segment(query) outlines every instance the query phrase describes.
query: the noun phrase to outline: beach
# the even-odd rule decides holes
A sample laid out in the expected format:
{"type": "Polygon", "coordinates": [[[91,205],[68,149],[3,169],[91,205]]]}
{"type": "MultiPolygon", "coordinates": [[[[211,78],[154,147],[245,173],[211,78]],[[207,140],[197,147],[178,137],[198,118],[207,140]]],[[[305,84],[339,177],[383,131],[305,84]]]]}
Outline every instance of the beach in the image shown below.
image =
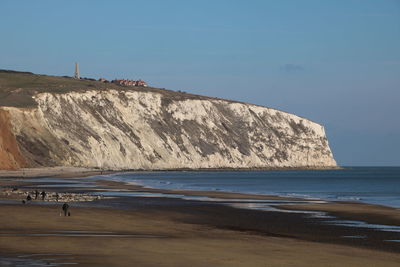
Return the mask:
{"type": "Polygon", "coordinates": [[[398,266],[400,259],[400,249],[398,243],[386,241],[400,239],[399,232],[379,231],[375,229],[347,227],[320,223],[320,219],[307,216],[302,213],[253,210],[239,207],[246,201],[236,201],[250,198],[259,201],[282,201],[281,209],[305,211],[323,211],[340,219],[362,220],[369,223],[400,226],[398,209],[362,203],[340,202],[321,203],[316,201],[260,195],[252,195],[218,192],[165,190],[144,188],[136,185],[104,180],[99,175],[94,181],[90,177],[68,178],[61,171],[52,178],[31,179],[27,170],[24,177],[7,178],[6,174],[0,180],[1,190],[17,189],[8,195],[2,194],[0,198],[0,252],[0,264],[24,262],[25,266],[36,264],[80,264],[84,266],[356,266],[398,266]],[[106,196],[88,201],[69,202],[71,215],[64,217],[61,213],[62,202],[35,200],[25,205],[21,203],[21,197],[35,188],[53,193],[68,193],[83,197],[96,191],[125,192],[133,196],[106,196]],[[224,199],[224,204],[213,201],[204,201],[200,197],[224,199]],[[96,187],[83,187],[75,184],[92,182],[96,187]],[[295,205],[284,205],[285,201],[300,201],[295,205]],[[185,195],[186,198],[164,197],[168,195],[185,195]],[[356,238],[367,235],[368,239],[356,238]],[[71,186],[65,187],[66,182],[70,182],[71,186]],[[235,205],[225,205],[231,202],[235,205]]]}
{"type": "Polygon", "coordinates": [[[0,169],[0,267],[118,266],[203,267],[400,267],[400,104],[400,1],[314,1],[162,1],[0,1],[0,169]]]}

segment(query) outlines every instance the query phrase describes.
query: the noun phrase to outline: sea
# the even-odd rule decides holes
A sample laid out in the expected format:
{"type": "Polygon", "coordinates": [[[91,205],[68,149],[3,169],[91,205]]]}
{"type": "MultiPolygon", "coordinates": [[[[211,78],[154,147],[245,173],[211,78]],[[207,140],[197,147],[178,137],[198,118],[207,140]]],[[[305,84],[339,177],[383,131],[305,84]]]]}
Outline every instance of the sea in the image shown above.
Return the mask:
{"type": "Polygon", "coordinates": [[[343,167],[343,169],[327,170],[290,170],[268,171],[157,171],[124,173],[112,175],[111,179],[129,183],[133,183],[152,188],[165,189],[194,190],[200,190],[243,193],[305,198],[333,201],[357,201],[393,207],[400,208],[400,167],[343,167]]]}

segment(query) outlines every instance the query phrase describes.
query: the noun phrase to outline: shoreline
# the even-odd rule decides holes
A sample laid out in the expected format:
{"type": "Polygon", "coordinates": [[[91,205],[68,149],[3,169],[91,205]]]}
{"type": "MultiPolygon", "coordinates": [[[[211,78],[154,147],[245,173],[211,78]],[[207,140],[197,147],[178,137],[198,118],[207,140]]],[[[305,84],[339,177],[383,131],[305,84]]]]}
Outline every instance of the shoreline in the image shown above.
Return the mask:
{"type": "Polygon", "coordinates": [[[349,168],[349,167],[334,166],[302,167],[267,167],[235,168],[230,168],[226,167],[222,168],[186,168],[164,169],[105,169],[82,167],[73,167],[58,166],[54,167],[27,168],[23,168],[16,170],[0,170],[0,179],[5,177],[8,178],[36,178],[49,176],[53,176],[69,178],[78,177],[85,177],[95,175],[99,175],[117,173],[144,172],[182,172],[186,171],[199,172],[226,172],[233,171],[237,172],[256,171],[286,171],[307,170],[311,171],[316,170],[339,170],[349,168]]]}
{"type": "Polygon", "coordinates": [[[162,197],[168,198],[167,194],[197,197],[205,197],[210,198],[211,203],[214,199],[237,200],[237,199],[258,201],[282,201],[283,203],[279,205],[279,209],[291,211],[311,211],[331,213],[338,217],[352,220],[363,219],[368,222],[372,223],[392,225],[396,225],[400,227],[400,209],[398,208],[377,204],[373,204],[360,201],[325,200],[318,198],[306,198],[286,196],[261,194],[256,194],[222,191],[193,190],[189,189],[162,189],[124,182],[118,181],[100,180],[102,185],[107,185],[111,188],[125,189],[129,188],[133,190],[141,192],[166,194],[162,197]],[[283,201],[296,202],[304,202],[305,204],[299,203],[286,205],[283,201]]]}
{"type": "MultiPolygon", "coordinates": [[[[238,198],[238,197],[263,200],[281,200],[306,201],[313,200],[345,205],[352,205],[357,204],[386,209],[398,211],[400,217],[400,210],[399,208],[386,205],[367,202],[360,200],[337,200],[325,199],[317,197],[286,196],[277,194],[267,194],[239,192],[203,190],[187,189],[172,189],[158,188],[130,182],[120,181],[112,181],[99,178],[102,184],[113,183],[123,187],[129,185],[136,187],[135,190],[158,192],[169,194],[179,194],[195,196],[199,195],[209,197],[238,198]]],[[[141,170],[127,170],[121,171],[101,170],[88,168],[74,167],[46,167],[44,168],[27,168],[19,170],[17,175],[13,176],[9,176],[10,172],[12,173],[16,171],[9,171],[0,170],[0,183],[5,185],[3,180],[8,178],[15,179],[55,178],[75,179],[86,178],[97,176],[103,176],[113,174],[125,174],[137,172],[151,172],[180,171],[178,170],[155,170],[151,171],[141,170]],[[21,177],[19,173],[26,171],[26,176],[21,177]]],[[[334,211],[331,209],[323,210],[324,203],[317,208],[323,211],[330,212],[334,211]]],[[[217,169],[205,169],[211,172],[220,170],[222,172],[231,170],[217,169]]],[[[199,169],[195,170],[191,169],[186,171],[201,172],[206,170],[199,169]]],[[[254,171],[249,169],[239,169],[239,171],[254,171]]],[[[353,168],[351,167],[338,167],[341,169],[353,168]]],[[[310,210],[317,210],[316,208],[310,206],[310,210]]],[[[287,169],[277,169],[277,171],[284,171],[287,169]]],[[[296,209],[300,210],[300,205],[297,205],[296,209]]],[[[257,169],[260,171],[267,171],[263,169],[257,169]]],[[[283,209],[288,207],[281,206],[283,209]]]]}
{"type": "Polygon", "coordinates": [[[124,171],[101,170],[93,168],[77,167],[66,167],[59,166],[55,167],[30,168],[22,168],[18,170],[0,170],[0,179],[11,178],[29,179],[36,178],[43,178],[47,177],[60,178],[82,178],[92,176],[101,175],[114,174],[123,172],[124,171]]]}
{"type": "MultiPolygon", "coordinates": [[[[10,171],[0,170],[0,183],[5,184],[3,180],[7,178],[16,179],[54,178],[78,179],[99,176],[103,176],[113,174],[126,174],[138,172],[161,172],[186,171],[201,172],[205,171],[216,172],[234,171],[229,169],[210,169],[168,170],[122,170],[124,171],[101,170],[89,168],[73,167],[47,167],[43,168],[27,168],[19,170],[17,175],[12,176],[8,175],[17,171],[10,171]],[[20,172],[26,172],[26,176],[20,176],[20,172]]],[[[318,200],[332,203],[343,204],[360,204],[379,207],[386,209],[386,208],[398,210],[400,216],[400,209],[396,207],[359,200],[335,200],[316,197],[288,196],[276,194],[266,194],[243,192],[217,191],[207,190],[183,189],[172,189],[158,188],[135,183],[134,186],[137,186],[141,190],[149,190],[155,192],[172,193],[194,195],[199,195],[213,197],[223,197],[228,198],[231,194],[233,199],[239,196],[246,198],[270,200],[318,200]]],[[[247,169],[239,169],[238,171],[277,171],[285,171],[289,169],[257,169],[255,170],[247,169]]],[[[119,185],[128,184],[132,185],[132,182],[116,181],[112,181],[119,185]]],[[[112,182],[109,180],[104,180],[100,178],[103,183],[107,183],[112,182]]],[[[353,167],[348,166],[346,167],[337,167],[340,169],[347,169],[353,167]]],[[[291,170],[307,170],[305,169],[290,169],[291,170]]],[[[316,170],[318,169],[310,169],[310,171],[316,170]]],[[[329,209],[323,211],[333,211],[329,209]]]]}
{"type": "Polygon", "coordinates": [[[213,191],[215,190],[198,189],[200,190],[192,189],[179,189],[167,188],[169,189],[153,187],[137,183],[135,185],[139,186],[146,190],[157,190],[175,192],[182,193],[196,194],[195,191],[202,195],[206,195],[208,196],[222,194],[231,194],[244,196],[248,198],[257,199],[270,199],[293,200],[313,200],[333,203],[344,204],[361,204],[380,207],[385,208],[395,209],[400,211],[399,207],[387,205],[375,202],[370,202],[363,199],[344,199],[336,200],[327,198],[312,196],[310,195],[306,197],[300,194],[294,195],[284,195],[276,193],[270,193],[266,194],[254,192],[239,192],[219,190],[213,191]]]}
{"type": "MultiPolygon", "coordinates": [[[[75,261],[90,266],[125,265],[133,263],[146,266],[169,266],[190,264],[194,266],[215,265],[237,266],[242,265],[264,266],[267,261],[272,266],[290,265],[301,266],[319,266],[334,262],[334,266],[350,265],[355,266],[395,266],[400,260],[400,246],[395,242],[379,240],[400,240],[400,233],[324,224],[321,219],[310,217],[306,214],[292,212],[293,210],[324,211],[341,219],[362,219],[368,222],[400,225],[399,210],[373,205],[349,202],[339,203],[334,202],[322,203],[308,199],[208,191],[151,189],[136,185],[102,179],[102,177],[69,177],[52,176],[23,182],[27,179],[10,178],[0,179],[1,188],[10,187],[14,184],[22,190],[30,190],[37,188],[59,192],[89,194],[100,191],[129,193],[133,196],[119,196],[84,202],[70,203],[72,216],[64,218],[59,216],[61,203],[35,201],[31,205],[13,204],[3,198],[0,202],[0,213],[9,215],[0,217],[0,246],[1,252],[0,259],[10,255],[17,255],[66,252],[74,256],[75,261]],[[249,198],[258,203],[280,201],[279,209],[287,209],[291,212],[265,211],[242,208],[226,205],[240,198],[239,204],[247,204],[242,200],[249,198]],[[324,256],[311,259],[305,256],[317,250],[324,256]],[[187,199],[165,197],[166,194],[185,195],[187,199]],[[47,244],[42,248],[34,245],[33,240],[40,240],[41,244],[47,244]],[[93,187],[80,187],[77,182],[90,183],[93,187]],[[219,198],[224,200],[221,204],[205,198],[219,198]],[[104,247],[91,247],[92,241],[104,247]],[[71,187],[64,187],[65,181],[70,181],[71,187]],[[132,254],[132,249],[136,249],[140,254],[132,254]],[[120,251],[114,250],[120,246],[125,247],[120,251]],[[304,201],[312,203],[294,203],[297,201],[304,201]],[[151,197],[145,194],[156,194],[151,197]],[[293,202],[290,206],[286,201],[293,202]],[[171,255],[166,259],[165,254],[171,255]],[[199,196],[205,199],[200,201],[199,196]]],[[[61,256],[54,256],[61,262],[65,259],[61,256]]]]}

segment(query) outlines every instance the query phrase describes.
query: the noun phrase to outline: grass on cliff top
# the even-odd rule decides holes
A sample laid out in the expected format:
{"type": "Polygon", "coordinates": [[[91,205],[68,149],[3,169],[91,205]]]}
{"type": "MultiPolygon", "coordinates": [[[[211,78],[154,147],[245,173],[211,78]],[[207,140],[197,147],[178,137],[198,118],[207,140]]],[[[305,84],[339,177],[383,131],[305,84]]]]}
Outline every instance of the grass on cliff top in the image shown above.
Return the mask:
{"type": "MultiPolygon", "coordinates": [[[[207,100],[220,100],[233,103],[238,103],[249,104],[244,102],[213,97],[192,94],[184,92],[150,87],[128,86],[122,86],[111,83],[104,83],[99,81],[82,79],[78,80],[71,77],[63,76],[57,76],[41,75],[28,72],[21,72],[10,70],[4,70],[0,69],[0,107],[3,106],[25,108],[33,108],[38,105],[32,97],[37,94],[46,92],[55,93],[65,93],[74,91],[78,92],[82,92],[90,90],[95,90],[102,91],[112,89],[120,91],[128,91],[153,92],[162,94],[166,100],[172,100],[177,101],[190,99],[207,100]]],[[[279,109],[274,109],[279,111],[279,109]]]]}
{"type": "Polygon", "coordinates": [[[209,97],[202,96],[151,87],[143,87],[121,86],[110,83],[104,83],[94,80],[86,80],[82,79],[78,80],[70,77],[52,76],[35,74],[28,72],[20,72],[8,70],[0,70],[0,106],[7,106],[29,108],[36,107],[36,103],[32,97],[36,94],[45,92],[58,93],[64,93],[74,91],[80,91],[97,90],[101,91],[111,89],[123,91],[130,91],[155,92],[160,93],[172,100],[197,99],[213,99],[209,97]]]}

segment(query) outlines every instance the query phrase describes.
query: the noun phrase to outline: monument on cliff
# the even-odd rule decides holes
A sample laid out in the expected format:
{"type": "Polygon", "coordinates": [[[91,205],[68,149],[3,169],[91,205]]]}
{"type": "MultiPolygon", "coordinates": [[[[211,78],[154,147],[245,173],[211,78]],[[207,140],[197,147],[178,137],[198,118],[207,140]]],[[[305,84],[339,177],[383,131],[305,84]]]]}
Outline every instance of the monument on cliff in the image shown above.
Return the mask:
{"type": "Polygon", "coordinates": [[[80,76],[78,63],[75,63],[75,71],[74,78],[76,79],[80,79],[80,76]]]}

